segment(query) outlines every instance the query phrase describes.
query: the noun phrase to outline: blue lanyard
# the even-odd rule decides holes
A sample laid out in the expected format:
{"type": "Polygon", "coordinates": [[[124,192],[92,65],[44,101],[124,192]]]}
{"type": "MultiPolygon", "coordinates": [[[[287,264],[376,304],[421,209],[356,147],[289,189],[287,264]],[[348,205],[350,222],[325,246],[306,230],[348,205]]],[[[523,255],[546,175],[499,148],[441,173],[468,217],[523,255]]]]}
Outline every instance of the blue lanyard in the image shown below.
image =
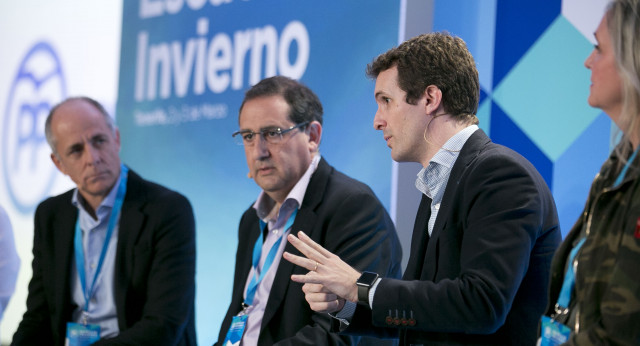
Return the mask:
{"type": "Polygon", "coordinates": [[[264,264],[261,270],[258,278],[256,278],[256,274],[258,271],[258,267],[261,256],[263,241],[263,234],[262,230],[266,224],[260,219],[260,234],[254,246],[252,263],[254,269],[254,273],[248,287],[245,302],[246,306],[251,306],[253,302],[257,288],[272,264],[274,260],[284,236],[285,231],[291,227],[295,219],[298,210],[295,208],[286,223],[280,236],[270,249],[264,264]]]}
{"type": "Polygon", "coordinates": [[[573,263],[576,256],[579,250],[584,243],[587,237],[583,237],[570,253],[567,271],[565,275],[563,283],[559,297],[557,303],[557,305],[563,308],[567,308],[570,302],[573,288],[575,284],[575,273],[573,263]]]}
{"type": "Polygon", "coordinates": [[[90,287],[87,290],[86,273],[85,275],[84,248],[82,242],[82,232],[80,226],[80,215],[78,218],[75,228],[75,236],[74,241],[76,265],[85,301],[84,311],[88,311],[90,299],[94,292],[95,285],[105,258],[111,236],[115,227],[116,222],[120,213],[126,191],[128,173],[128,169],[125,165],[121,165],[120,183],[117,192],[116,197],[109,220],[106,236],[103,245],[98,264],[90,287]]]}
{"type": "Polygon", "coordinates": [[[638,149],[640,149],[640,145],[632,154],[627,161],[625,165],[618,176],[615,182],[614,183],[613,187],[617,187],[623,180],[629,167],[634,160],[638,152],[638,149]]]}

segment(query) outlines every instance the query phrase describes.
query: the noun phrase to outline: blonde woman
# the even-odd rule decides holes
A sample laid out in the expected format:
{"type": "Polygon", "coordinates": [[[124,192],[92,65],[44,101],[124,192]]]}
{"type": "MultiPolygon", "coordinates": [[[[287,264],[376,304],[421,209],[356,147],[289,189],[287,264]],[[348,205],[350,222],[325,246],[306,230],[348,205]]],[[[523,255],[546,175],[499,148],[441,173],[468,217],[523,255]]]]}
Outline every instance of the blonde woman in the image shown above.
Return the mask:
{"type": "Polygon", "coordinates": [[[640,161],[637,156],[640,139],[640,36],[640,2],[636,0],[614,0],[610,4],[595,33],[597,43],[584,64],[591,72],[589,104],[603,110],[621,130],[621,140],[603,166],[593,182],[584,211],[556,253],[552,265],[549,305],[542,322],[542,345],[554,345],[564,343],[571,345],[640,345],[640,276],[637,271],[640,264],[640,161]]]}

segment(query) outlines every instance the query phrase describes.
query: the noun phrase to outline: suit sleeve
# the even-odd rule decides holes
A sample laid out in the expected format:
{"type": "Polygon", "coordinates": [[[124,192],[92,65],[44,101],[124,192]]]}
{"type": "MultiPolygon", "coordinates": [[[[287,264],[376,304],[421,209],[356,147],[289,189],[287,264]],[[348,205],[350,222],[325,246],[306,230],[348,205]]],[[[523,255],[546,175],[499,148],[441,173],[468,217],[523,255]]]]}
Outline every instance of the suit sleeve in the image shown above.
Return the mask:
{"type": "MultiPolygon", "coordinates": [[[[345,196],[329,196],[323,203],[331,205],[330,217],[327,217],[323,232],[312,236],[317,243],[324,244],[325,248],[338,256],[357,270],[377,272],[382,276],[399,278],[401,273],[401,248],[391,219],[373,193],[362,190],[356,190],[345,196]]],[[[351,338],[331,331],[332,318],[326,314],[312,313],[313,324],[305,326],[292,338],[281,341],[276,345],[339,345],[357,341],[357,338],[351,338]]]]}
{"type": "Polygon", "coordinates": [[[53,336],[51,326],[51,313],[47,301],[44,287],[42,254],[46,243],[43,232],[47,231],[46,216],[41,204],[37,209],[35,214],[32,270],[33,274],[28,287],[27,309],[13,337],[11,345],[23,345],[50,344],[54,337],[53,336]]]}
{"type": "Polygon", "coordinates": [[[430,240],[429,247],[437,246],[436,263],[430,265],[436,265],[434,277],[411,281],[407,280],[383,279],[378,286],[373,300],[372,323],[378,327],[389,327],[384,321],[391,311],[405,311],[416,320],[415,326],[400,326],[409,330],[477,334],[491,334],[503,325],[528,267],[531,251],[542,228],[546,215],[544,211],[554,207],[544,203],[553,203],[541,197],[543,189],[540,180],[534,178],[533,168],[523,165],[519,160],[507,155],[493,155],[468,168],[457,183],[450,181],[440,210],[450,207],[448,215],[438,214],[438,218],[444,217],[446,222],[438,238],[430,240]],[[448,194],[453,194],[453,198],[446,199],[448,194]]]}
{"type": "MultiPolygon", "coordinates": [[[[134,250],[134,263],[133,274],[131,278],[135,298],[144,299],[142,311],[142,316],[131,316],[127,310],[127,319],[137,321],[114,338],[99,341],[96,345],[126,344],[145,345],[175,345],[183,338],[188,322],[193,321],[195,289],[195,223],[191,205],[185,197],[176,193],[166,193],[160,201],[154,202],[148,207],[149,219],[145,221],[154,234],[152,244],[137,244],[134,250]],[[136,269],[137,261],[146,263],[136,269]],[[136,292],[143,286],[145,292],[136,292]]],[[[126,298],[128,302],[135,299],[131,297],[126,298]]]]}

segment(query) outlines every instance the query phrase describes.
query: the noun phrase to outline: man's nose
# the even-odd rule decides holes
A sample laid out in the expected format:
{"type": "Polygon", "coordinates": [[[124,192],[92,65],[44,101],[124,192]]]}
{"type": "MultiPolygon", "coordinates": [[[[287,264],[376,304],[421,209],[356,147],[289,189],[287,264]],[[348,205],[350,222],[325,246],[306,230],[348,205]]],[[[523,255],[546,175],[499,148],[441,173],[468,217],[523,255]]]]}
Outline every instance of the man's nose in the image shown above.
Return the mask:
{"type": "Polygon", "coordinates": [[[375,130],[382,130],[386,125],[386,123],[382,117],[380,113],[380,112],[379,108],[374,115],[373,126],[375,130]]]}
{"type": "Polygon", "coordinates": [[[85,158],[87,161],[87,163],[94,165],[98,163],[100,160],[99,150],[88,143],[85,147],[85,158]]]}
{"type": "Polygon", "coordinates": [[[268,149],[269,144],[268,143],[262,134],[256,135],[254,142],[253,149],[256,158],[261,159],[269,156],[269,147],[268,149]]]}

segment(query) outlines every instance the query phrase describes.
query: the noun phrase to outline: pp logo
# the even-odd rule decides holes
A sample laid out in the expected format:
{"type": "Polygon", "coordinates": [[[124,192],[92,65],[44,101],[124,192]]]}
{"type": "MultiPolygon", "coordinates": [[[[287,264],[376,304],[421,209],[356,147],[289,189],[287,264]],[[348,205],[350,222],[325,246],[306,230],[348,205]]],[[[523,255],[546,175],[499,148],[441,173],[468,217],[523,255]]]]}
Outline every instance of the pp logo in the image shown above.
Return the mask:
{"type": "Polygon", "coordinates": [[[51,152],[44,135],[44,124],[50,108],[66,97],[66,86],[60,61],[53,48],[45,42],[39,42],[32,47],[21,63],[11,87],[4,116],[3,130],[1,139],[2,159],[1,163],[8,193],[17,210],[24,214],[31,213],[35,207],[50,191],[56,177],[57,171],[49,156],[51,152]]]}

